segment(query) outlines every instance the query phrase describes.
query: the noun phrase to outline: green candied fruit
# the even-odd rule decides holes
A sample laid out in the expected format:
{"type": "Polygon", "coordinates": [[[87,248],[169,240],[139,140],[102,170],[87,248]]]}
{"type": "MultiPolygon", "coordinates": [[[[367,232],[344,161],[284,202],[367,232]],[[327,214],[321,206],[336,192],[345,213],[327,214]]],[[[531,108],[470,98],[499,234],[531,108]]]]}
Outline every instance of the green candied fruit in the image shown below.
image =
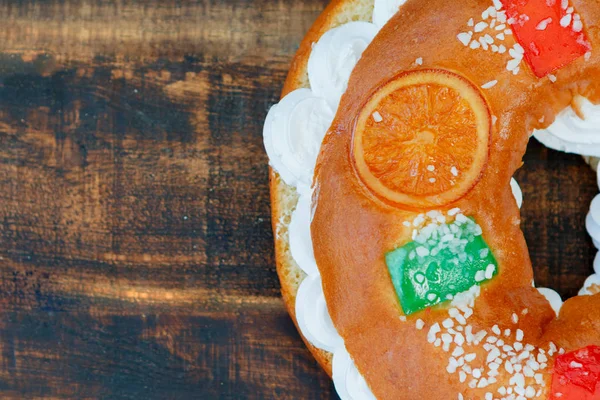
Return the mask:
{"type": "Polygon", "coordinates": [[[421,229],[411,242],[386,254],[385,259],[395,289],[404,313],[408,315],[453,298],[453,296],[491,279],[498,273],[497,262],[482,236],[481,229],[473,219],[459,215],[453,223],[431,224],[421,229]]]}

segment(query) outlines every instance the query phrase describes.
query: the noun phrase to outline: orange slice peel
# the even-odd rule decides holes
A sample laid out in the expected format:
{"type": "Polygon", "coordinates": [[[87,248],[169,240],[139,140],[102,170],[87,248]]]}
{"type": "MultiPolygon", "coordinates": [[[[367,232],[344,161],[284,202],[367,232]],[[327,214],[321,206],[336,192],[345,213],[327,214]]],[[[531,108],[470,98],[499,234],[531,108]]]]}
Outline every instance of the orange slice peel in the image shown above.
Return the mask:
{"type": "Polygon", "coordinates": [[[450,71],[436,69],[412,71],[401,74],[379,88],[360,111],[354,131],[352,143],[352,157],[356,171],[367,188],[384,201],[413,208],[430,208],[451,203],[466,195],[480,179],[488,160],[491,125],[491,115],[486,101],[480,90],[466,79],[450,71]]]}

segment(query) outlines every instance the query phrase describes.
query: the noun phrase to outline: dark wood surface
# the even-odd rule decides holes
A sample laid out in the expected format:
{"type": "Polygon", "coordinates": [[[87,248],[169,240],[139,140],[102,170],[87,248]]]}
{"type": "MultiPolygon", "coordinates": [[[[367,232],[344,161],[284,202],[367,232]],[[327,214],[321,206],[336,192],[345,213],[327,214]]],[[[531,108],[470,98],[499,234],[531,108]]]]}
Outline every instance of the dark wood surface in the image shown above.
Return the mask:
{"type": "MultiPolygon", "coordinates": [[[[74,0],[23,1],[0,1],[0,399],[48,398],[57,399],[298,399],[335,398],[331,384],[304,347],[281,302],[273,255],[266,158],[262,147],[261,124],[270,105],[276,101],[293,54],[306,30],[325,5],[325,0],[132,1],[74,0]]],[[[533,141],[524,168],[517,173],[525,194],[523,222],[539,284],[556,288],[564,295],[574,295],[590,271],[595,252],[583,228],[585,212],[597,189],[594,175],[579,157],[546,150],[533,141]]]]}

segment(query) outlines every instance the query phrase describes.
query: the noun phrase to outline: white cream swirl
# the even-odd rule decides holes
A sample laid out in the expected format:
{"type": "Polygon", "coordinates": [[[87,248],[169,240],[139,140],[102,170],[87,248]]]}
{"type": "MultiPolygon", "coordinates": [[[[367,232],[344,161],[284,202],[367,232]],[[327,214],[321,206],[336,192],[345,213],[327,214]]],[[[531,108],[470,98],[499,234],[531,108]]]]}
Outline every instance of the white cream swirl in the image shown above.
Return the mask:
{"type": "Polygon", "coordinates": [[[559,114],[554,123],[544,130],[539,130],[534,132],[535,138],[548,147],[560,151],[588,156],[600,157],[600,105],[594,105],[587,99],[581,96],[576,96],[575,101],[584,119],[579,117],[572,107],[568,107],[559,114]]]}
{"type": "Polygon", "coordinates": [[[319,274],[315,274],[306,277],[302,282],[297,293],[295,308],[298,324],[303,334],[310,343],[319,348],[329,352],[334,352],[338,347],[343,346],[343,341],[334,326],[328,311],[322,287],[321,279],[319,274]]]}
{"type": "Polygon", "coordinates": [[[590,295],[597,294],[598,292],[598,288],[600,288],[600,275],[596,274],[591,274],[586,280],[582,288],[578,293],[578,295],[590,295]]]}
{"type": "Polygon", "coordinates": [[[589,211],[586,217],[585,221],[585,225],[588,233],[591,237],[594,244],[597,249],[600,249],[600,193],[592,200],[589,211]]]}
{"type": "Polygon", "coordinates": [[[360,374],[345,347],[341,345],[334,353],[332,365],[332,372],[334,384],[337,392],[342,400],[377,400],[369,388],[363,376],[360,374]]]}
{"type": "Polygon", "coordinates": [[[380,28],[384,26],[398,11],[400,7],[407,1],[405,0],[381,0],[375,2],[373,13],[373,22],[376,26],[380,28]]]}
{"type": "Polygon", "coordinates": [[[510,184],[513,195],[518,206],[520,208],[522,207],[523,199],[523,194],[521,189],[517,181],[513,178],[511,178],[510,184]]]}
{"type": "Polygon", "coordinates": [[[557,292],[552,289],[548,288],[536,288],[547,300],[550,304],[551,308],[555,311],[556,315],[558,316],[563,303],[561,296],[557,292]]]}
{"type": "MultiPolygon", "coordinates": [[[[600,194],[595,196],[590,205],[590,209],[586,217],[585,223],[588,233],[591,237],[595,247],[600,250],[600,194]]],[[[581,295],[591,295],[597,293],[597,290],[600,285],[600,252],[597,252],[593,264],[594,273],[587,278],[578,294],[581,295]]],[[[597,170],[597,181],[600,189],[600,170],[597,170]]]]}
{"type": "Polygon", "coordinates": [[[310,231],[310,223],[307,222],[311,220],[311,194],[309,190],[308,192],[301,192],[296,208],[292,214],[291,221],[289,225],[289,237],[290,251],[293,258],[301,269],[309,276],[319,275],[319,273],[315,259],[310,231]]]}
{"type": "Polygon", "coordinates": [[[598,293],[598,289],[600,286],[600,252],[597,252],[593,264],[594,274],[590,275],[586,280],[582,288],[578,294],[581,295],[590,295],[598,293]]]}
{"type": "Polygon", "coordinates": [[[332,109],[337,110],[341,96],[346,91],[349,78],[351,73],[362,54],[377,33],[378,29],[374,24],[366,22],[350,22],[326,32],[313,47],[308,63],[308,73],[311,89],[315,95],[325,99],[332,109]]]}
{"type": "Polygon", "coordinates": [[[333,113],[324,100],[314,95],[310,89],[299,89],[290,93],[270,109],[263,128],[263,140],[271,165],[280,175],[286,184],[294,187],[302,184],[307,186],[311,184],[316,161],[323,138],[333,119],[333,113]]]}

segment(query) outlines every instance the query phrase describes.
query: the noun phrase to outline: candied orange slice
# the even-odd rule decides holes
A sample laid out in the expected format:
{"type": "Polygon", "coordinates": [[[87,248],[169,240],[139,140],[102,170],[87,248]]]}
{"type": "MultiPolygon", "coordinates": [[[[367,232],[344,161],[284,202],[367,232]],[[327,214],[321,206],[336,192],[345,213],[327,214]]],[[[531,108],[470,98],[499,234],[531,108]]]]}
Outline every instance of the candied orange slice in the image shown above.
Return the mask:
{"type": "Polygon", "coordinates": [[[489,108],[479,89],[465,79],[451,72],[443,70],[421,70],[402,74],[381,87],[369,100],[360,112],[354,132],[352,148],[355,167],[364,184],[377,195],[391,202],[418,208],[439,206],[450,203],[464,196],[479,180],[488,158],[491,123],[489,108]]]}

